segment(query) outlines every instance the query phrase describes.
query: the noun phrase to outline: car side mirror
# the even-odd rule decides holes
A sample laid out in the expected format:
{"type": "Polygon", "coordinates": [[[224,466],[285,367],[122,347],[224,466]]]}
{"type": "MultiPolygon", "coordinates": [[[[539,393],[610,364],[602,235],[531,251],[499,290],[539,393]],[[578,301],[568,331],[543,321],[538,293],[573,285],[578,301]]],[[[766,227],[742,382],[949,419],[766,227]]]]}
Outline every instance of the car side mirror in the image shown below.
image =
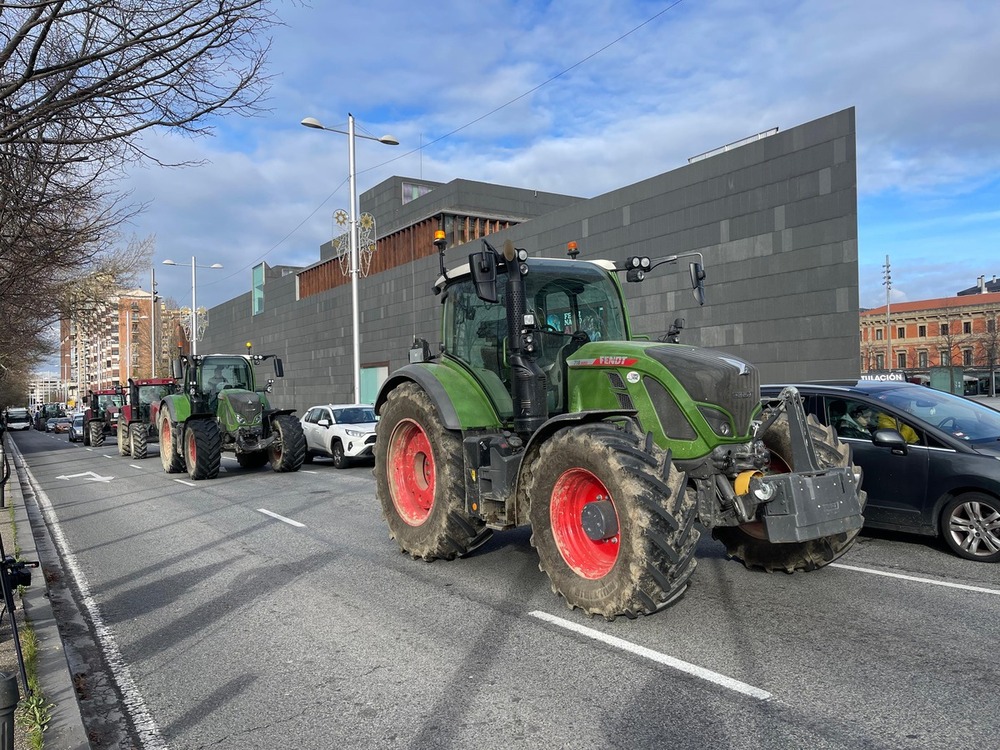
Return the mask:
{"type": "Polygon", "coordinates": [[[318,426],[323,427],[329,427],[331,424],[330,420],[323,418],[325,419],[320,419],[317,423],[318,426]]]}
{"type": "Polygon", "coordinates": [[[879,429],[874,432],[872,439],[872,443],[877,447],[884,448],[889,448],[894,455],[907,455],[908,451],[907,443],[899,431],[895,429],[879,429]]]}

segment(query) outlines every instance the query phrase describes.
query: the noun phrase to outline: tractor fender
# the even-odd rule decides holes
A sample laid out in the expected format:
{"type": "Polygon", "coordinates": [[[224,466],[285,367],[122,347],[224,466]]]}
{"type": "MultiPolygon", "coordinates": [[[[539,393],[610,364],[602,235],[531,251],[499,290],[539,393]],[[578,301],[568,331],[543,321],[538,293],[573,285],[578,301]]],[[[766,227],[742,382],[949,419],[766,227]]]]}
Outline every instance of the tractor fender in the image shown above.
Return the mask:
{"type": "Polygon", "coordinates": [[[283,415],[294,415],[295,409],[265,409],[262,414],[262,422],[266,428],[266,432],[263,434],[269,434],[275,417],[283,415]]]}
{"type": "Polygon", "coordinates": [[[413,382],[420,386],[431,399],[441,418],[445,428],[452,430],[461,430],[462,426],[455,407],[447,390],[426,365],[418,365],[414,364],[404,366],[392,374],[382,385],[377,396],[374,406],[377,415],[386,400],[389,392],[401,384],[407,382],[413,382]]]}
{"type": "Polygon", "coordinates": [[[604,421],[614,417],[634,422],[638,428],[637,411],[633,409],[612,409],[608,410],[590,410],[559,415],[551,418],[530,436],[525,448],[518,470],[514,490],[517,506],[516,510],[517,524],[525,523],[520,519],[527,519],[530,501],[522,489],[523,467],[530,464],[542,443],[549,439],[554,433],[563,428],[604,421]]]}

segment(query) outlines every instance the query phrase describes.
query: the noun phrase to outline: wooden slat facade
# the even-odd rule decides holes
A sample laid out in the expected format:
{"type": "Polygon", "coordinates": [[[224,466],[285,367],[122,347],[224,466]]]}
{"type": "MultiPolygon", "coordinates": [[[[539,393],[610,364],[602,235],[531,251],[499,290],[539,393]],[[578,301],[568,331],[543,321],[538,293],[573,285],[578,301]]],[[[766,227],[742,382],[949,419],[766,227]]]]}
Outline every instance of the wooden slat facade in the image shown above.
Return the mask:
{"type": "MultiPolygon", "coordinates": [[[[468,216],[443,216],[439,215],[422,221],[377,240],[368,275],[373,275],[435,254],[434,233],[443,225],[450,226],[449,247],[472,241],[512,226],[516,222],[468,216]]],[[[332,258],[317,265],[298,273],[299,300],[351,282],[350,277],[342,273],[339,258],[332,258]]]]}

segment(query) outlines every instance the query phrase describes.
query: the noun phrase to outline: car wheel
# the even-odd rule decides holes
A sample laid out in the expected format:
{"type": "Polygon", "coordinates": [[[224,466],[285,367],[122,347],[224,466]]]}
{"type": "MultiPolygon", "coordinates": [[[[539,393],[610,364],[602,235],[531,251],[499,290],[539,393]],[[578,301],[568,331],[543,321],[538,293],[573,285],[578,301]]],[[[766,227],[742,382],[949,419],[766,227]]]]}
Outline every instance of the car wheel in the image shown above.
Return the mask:
{"type": "Polygon", "coordinates": [[[334,467],[338,469],[345,469],[349,467],[350,461],[346,455],[342,444],[339,440],[335,440],[331,447],[331,455],[334,467]]]}
{"type": "Polygon", "coordinates": [[[958,555],[966,559],[982,562],[1000,562],[1000,500],[984,493],[970,492],[954,498],[946,504],[942,512],[941,530],[946,543],[958,555]]]}

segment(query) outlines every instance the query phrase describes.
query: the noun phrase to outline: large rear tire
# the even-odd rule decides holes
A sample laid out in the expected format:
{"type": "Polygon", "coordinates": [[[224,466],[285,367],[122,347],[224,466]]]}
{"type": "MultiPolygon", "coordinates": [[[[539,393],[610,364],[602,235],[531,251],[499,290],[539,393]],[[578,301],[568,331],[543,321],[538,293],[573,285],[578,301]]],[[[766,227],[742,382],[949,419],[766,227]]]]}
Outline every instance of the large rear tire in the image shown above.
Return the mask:
{"type": "Polygon", "coordinates": [[[146,458],[148,453],[148,434],[146,425],[137,423],[131,426],[129,430],[129,445],[131,456],[135,459],[140,460],[146,458]]]}
{"type": "Polygon", "coordinates": [[[304,461],[305,455],[305,440],[300,421],[291,415],[284,414],[276,416],[272,423],[272,429],[276,434],[276,439],[268,448],[268,456],[273,472],[291,472],[299,470],[304,461]]]}
{"type": "Polygon", "coordinates": [[[681,597],[696,566],[694,552],[700,533],[695,527],[696,504],[686,491],[686,476],[674,467],[670,453],[655,446],[652,440],[603,422],[559,430],[541,446],[536,459],[525,470],[525,491],[530,499],[531,542],[539,554],[539,568],[549,576],[554,592],[564,597],[568,606],[610,619],[654,613],[681,597]]]}
{"type": "Polygon", "coordinates": [[[465,509],[465,493],[461,439],[456,433],[445,429],[431,400],[423,390],[413,383],[404,383],[389,393],[376,428],[375,463],[376,491],[391,535],[402,551],[419,560],[452,559],[466,554],[490,537],[490,532],[480,519],[469,516],[465,509]]]}
{"type": "Polygon", "coordinates": [[[159,448],[161,464],[165,473],[178,473],[184,470],[184,465],[182,459],[175,449],[169,414],[165,410],[161,410],[161,414],[159,424],[159,433],[160,437],[159,448]]]}
{"type": "MultiPolygon", "coordinates": [[[[740,561],[748,568],[758,568],[769,572],[780,571],[788,572],[816,570],[832,562],[847,552],[853,545],[860,529],[802,542],[784,543],[772,543],[767,538],[763,522],[758,521],[735,527],[715,527],[713,537],[725,544],[728,556],[740,561]]],[[[823,426],[810,414],[807,423],[821,468],[853,467],[856,472],[861,472],[851,463],[850,448],[838,440],[832,428],[823,426]]],[[[787,415],[782,414],[761,438],[772,455],[771,473],[795,471],[790,430],[787,415]]],[[[862,511],[866,500],[866,492],[859,490],[862,511]]]]}
{"type": "Polygon", "coordinates": [[[212,419],[196,419],[186,422],[184,433],[184,455],[189,477],[193,480],[212,479],[218,476],[221,462],[221,436],[218,424],[212,419]]]}
{"type": "Polygon", "coordinates": [[[99,447],[103,445],[104,441],[103,423],[95,420],[88,423],[88,428],[90,439],[90,446],[99,447]]]}

